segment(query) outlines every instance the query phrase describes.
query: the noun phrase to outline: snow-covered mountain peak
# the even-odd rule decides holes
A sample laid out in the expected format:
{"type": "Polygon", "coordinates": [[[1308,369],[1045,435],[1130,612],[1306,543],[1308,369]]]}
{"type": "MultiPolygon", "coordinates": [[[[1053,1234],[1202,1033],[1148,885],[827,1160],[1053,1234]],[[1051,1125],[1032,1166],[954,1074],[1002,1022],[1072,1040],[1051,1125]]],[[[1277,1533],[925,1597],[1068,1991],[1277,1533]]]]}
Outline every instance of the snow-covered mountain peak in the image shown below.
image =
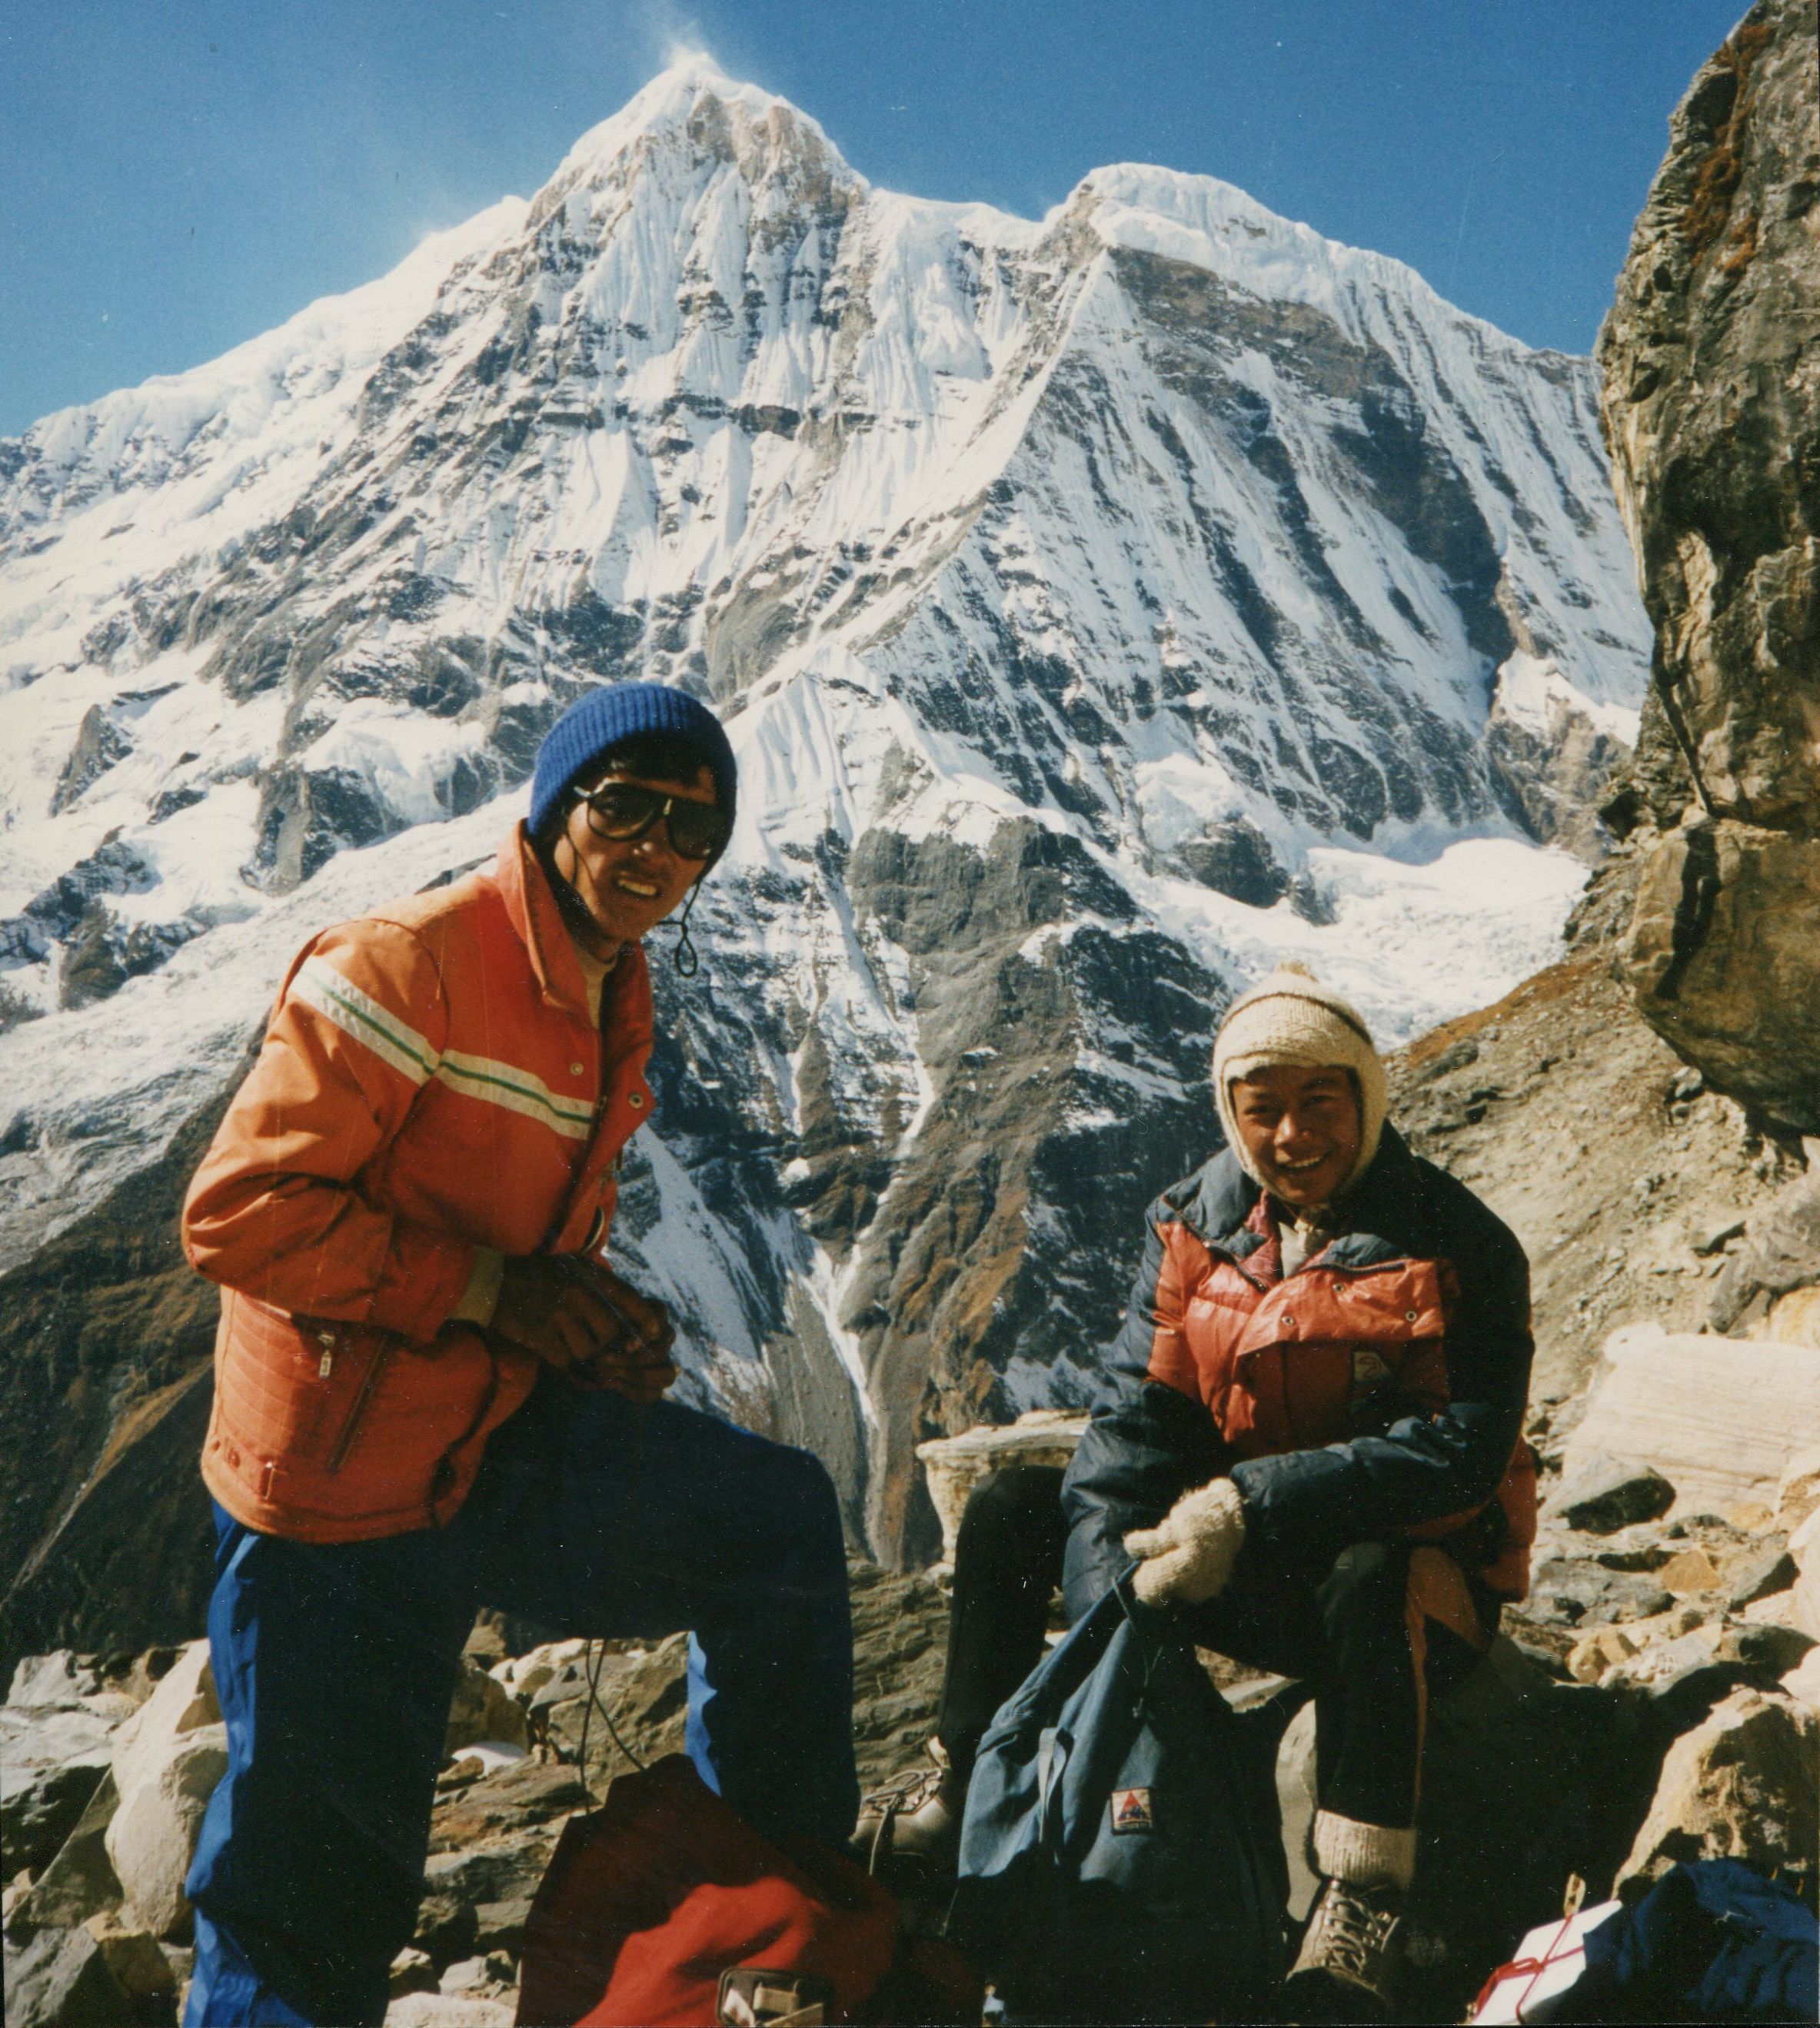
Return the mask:
{"type": "Polygon", "coordinates": [[[705,53],[681,54],[619,111],[584,133],[567,154],[533,205],[534,225],[579,191],[622,188],[634,176],[651,174],[659,162],[691,168],[714,163],[733,166],[752,185],[817,176],[858,192],[866,187],[816,121],[788,102],[757,87],[730,80],[705,53]]]}
{"type": "Polygon", "coordinates": [[[881,1548],[905,1541],[914,1439],[975,1414],[1092,1390],[1092,1352],[1115,1316],[1137,1208],[1206,1145],[1206,1049],[1226,992],[1292,954],[1348,990],[1387,1042],[1499,994],[1547,957],[1596,833],[1591,786],[1642,694],[1648,637],[1605,476],[1586,363],[1530,353],[1445,304],[1405,268],[1323,240],[1214,179],[1132,165],[1097,171],[1043,221],[873,189],[795,107],[688,61],[584,137],[528,207],[513,201],[213,365],[49,419],[0,452],[0,1256],[17,1256],[155,1151],[228,1071],[302,931],[474,860],[512,816],[543,731],[589,685],[650,677],[708,696],[726,719],[743,768],[739,832],[695,915],[708,968],[688,990],[661,967],[662,1116],[628,1176],[622,1248],[683,1316],[694,1390],[821,1449],[881,1548]]]}

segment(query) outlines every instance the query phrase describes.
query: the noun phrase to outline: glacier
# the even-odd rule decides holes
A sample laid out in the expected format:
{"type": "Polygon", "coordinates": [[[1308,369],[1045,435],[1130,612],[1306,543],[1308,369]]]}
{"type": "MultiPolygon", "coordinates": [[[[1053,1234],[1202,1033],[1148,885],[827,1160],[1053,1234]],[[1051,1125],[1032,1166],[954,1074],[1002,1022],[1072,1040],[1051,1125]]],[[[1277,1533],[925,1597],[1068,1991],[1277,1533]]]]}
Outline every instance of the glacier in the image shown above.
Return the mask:
{"type": "MultiPolygon", "coordinates": [[[[704,974],[685,983],[657,951],[658,1117],[627,1171],[617,1250],[680,1317],[686,1397],[819,1452],[835,1472],[855,1538],[899,1560],[932,1540],[911,1460],[917,1440],[1046,1400],[1084,1401],[1121,1308],[1145,1201],[1210,1143],[1207,1051],[1229,995],[1290,955],[1351,993],[1386,1045],[1497,997],[1551,958],[1598,842],[1596,783],[1634,735],[1650,641],[1599,446],[1591,362],[1529,349],[1447,304],[1406,266],[1325,240],[1217,180],[1132,164],[1095,170],[1042,220],[873,189],[802,111],[691,57],[580,139],[543,189],[428,240],[395,271],[200,368],[46,418],[0,454],[0,1264],[17,1264],[103,1203],[228,1087],[289,955],[315,927],[487,858],[513,818],[541,731],[588,685],[639,675],[688,686],[724,716],[743,771],[739,831],[694,915],[704,974]]],[[[116,1376],[94,1448],[134,1399],[130,1360],[116,1376]]]]}

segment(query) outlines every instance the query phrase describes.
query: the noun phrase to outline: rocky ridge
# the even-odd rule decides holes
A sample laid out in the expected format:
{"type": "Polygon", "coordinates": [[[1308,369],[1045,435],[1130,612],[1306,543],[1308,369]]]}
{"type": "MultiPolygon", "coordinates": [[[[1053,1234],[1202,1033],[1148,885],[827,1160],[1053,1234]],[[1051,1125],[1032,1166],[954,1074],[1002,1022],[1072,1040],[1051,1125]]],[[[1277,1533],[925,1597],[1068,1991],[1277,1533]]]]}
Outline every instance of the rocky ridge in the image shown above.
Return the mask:
{"type": "Polygon", "coordinates": [[[1812,10],[1801,0],[1759,0],[1694,81],[1673,118],[1670,147],[1640,217],[1599,346],[1603,427],[1658,646],[1635,768],[1611,813],[1637,833],[1641,872],[1625,971],[1648,1019],[1708,1079],[1784,1131],[1820,1131],[1820,775],[1812,730],[1820,652],[1820,142],[1812,10]]]}

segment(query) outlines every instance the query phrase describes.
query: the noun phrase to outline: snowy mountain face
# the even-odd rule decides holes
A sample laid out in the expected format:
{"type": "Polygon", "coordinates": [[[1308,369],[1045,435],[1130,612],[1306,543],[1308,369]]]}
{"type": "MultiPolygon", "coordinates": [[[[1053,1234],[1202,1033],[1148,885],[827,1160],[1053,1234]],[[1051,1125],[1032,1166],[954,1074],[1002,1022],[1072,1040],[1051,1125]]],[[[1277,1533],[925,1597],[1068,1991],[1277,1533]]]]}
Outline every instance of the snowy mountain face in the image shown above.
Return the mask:
{"type": "Polygon", "coordinates": [[[291,950],[317,926],[491,856],[553,716],[589,685],[643,676],[688,686],[725,716],[743,768],[739,831],[695,912],[704,971],[684,982],[658,956],[660,1118],[628,1168],[619,1249],[684,1319],[687,1393],[825,1456],[859,1530],[887,1555],[924,1545],[910,1453],[920,1437],[1094,1389],[1095,1353],[1117,1325],[1147,1197],[1203,1156],[1214,1134],[1205,1064],[1220,1008],[1277,956],[1299,955],[1354,994],[1386,1042],[1495,996],[1548,957],[1596,838],[1588,786],[1633,734],[1649,640],[1602,461],[1589,363],[1528,350],[1444,304],[1407,268],[1323,240],[1215,181],[1129,165],[1096,172],[1040,224],[871,190],[795,109],[689,63],[584,138],[543,191],[429,242],[395,273],[197,370],[52,416],[0,449],[0,1246],[17,1261],[154,1157],[232,1075],[291,950]]]}

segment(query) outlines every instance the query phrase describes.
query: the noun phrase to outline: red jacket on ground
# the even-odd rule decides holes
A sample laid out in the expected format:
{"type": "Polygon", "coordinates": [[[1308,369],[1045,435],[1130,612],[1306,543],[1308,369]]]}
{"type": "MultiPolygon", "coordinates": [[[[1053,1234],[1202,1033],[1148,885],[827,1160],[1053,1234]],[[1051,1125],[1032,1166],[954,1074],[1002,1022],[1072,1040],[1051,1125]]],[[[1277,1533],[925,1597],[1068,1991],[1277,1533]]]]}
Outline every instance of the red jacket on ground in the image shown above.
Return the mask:
{"type": "Polygon", "coordinates": [[[284,982],[258,1059],[235,1097],[188,1192],[183,1237],[192,1265],[223,1286],[214,1406],[202,1462],[210,1493],[244,1525],[322,1543],[367,1539],[447,1521],[469,1490],[488,1434],[524,1401],[536,1375],[536,1359],[452,1318],[484,1247],[510,1256],[599,1249],[614,1210],[616,1158],[652,1106],[644,1075],[652,1037],[651,990],[642,950],[629,946],[606,984],[599,1025],[590,1018],[585,982],[546,877],[519,826],[505,842],[495,867],[322,932],[299,953],[284,982]]]}

